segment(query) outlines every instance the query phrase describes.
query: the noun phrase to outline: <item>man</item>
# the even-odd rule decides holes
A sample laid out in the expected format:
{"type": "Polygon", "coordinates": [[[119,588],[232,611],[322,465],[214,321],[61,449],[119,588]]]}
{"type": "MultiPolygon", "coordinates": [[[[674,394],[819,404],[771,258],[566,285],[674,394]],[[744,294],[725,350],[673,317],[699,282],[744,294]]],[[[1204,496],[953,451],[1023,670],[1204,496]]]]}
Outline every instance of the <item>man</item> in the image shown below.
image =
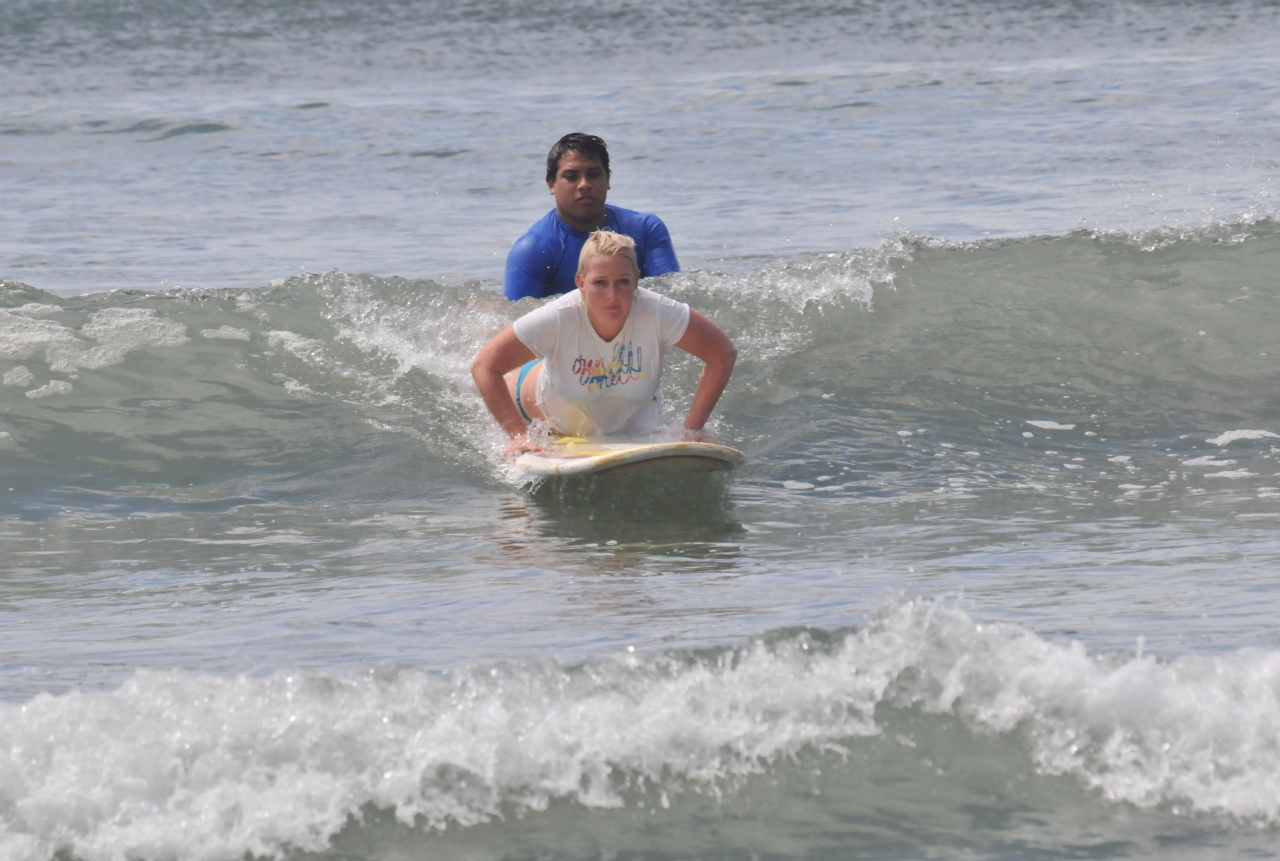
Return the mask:
{"type": "Polygon", "coordinates": [[[610,178],[609,157],[605,143],[600,137],[572,132],[561,138],[548,153],[546,179],[549,191],[555,200],[555,208],[537,222],[514,245],[507,258],[503,291],[512,301],[526,297],[542,298],[574,289],[580,251],[592,231],[602,228],[631,237],[635,242],[641,277],[653,277],[680,269],[666,226],[657,216],[605,205],[610,178]]]}

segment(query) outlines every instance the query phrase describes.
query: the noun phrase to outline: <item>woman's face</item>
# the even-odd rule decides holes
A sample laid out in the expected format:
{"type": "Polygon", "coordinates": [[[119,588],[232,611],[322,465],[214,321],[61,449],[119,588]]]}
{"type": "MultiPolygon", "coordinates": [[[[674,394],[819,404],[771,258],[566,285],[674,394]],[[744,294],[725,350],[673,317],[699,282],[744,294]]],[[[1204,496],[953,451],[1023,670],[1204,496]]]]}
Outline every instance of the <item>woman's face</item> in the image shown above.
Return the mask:
{"type": "Polygon", "coordinates": [[[589,261],[585,272],[578,274],[576,280],[583,297],[590,322],[598,335],[607,342],[613,340],[624,326],[632,305],[637,287],[637,274],[628,258],[620,255],[597,254],[589,261]]]}

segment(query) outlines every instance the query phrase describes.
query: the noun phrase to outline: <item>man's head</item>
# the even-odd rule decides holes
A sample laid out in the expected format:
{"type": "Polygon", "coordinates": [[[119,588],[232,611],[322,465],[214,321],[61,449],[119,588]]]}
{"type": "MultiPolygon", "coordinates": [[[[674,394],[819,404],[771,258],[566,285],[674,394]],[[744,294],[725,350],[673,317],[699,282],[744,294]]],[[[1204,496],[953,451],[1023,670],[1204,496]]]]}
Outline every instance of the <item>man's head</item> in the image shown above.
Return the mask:
{"type": "Polygon", "coordinates": [[[561,160],[566,153],[575,152],[582,158],[596,162],[603,170],[607,180],[611,176],[608,151],[604,140],[599,137],[578,132],[564,135],[552,148],[547,155],[546,178],[547,184],[553,184],[559,172],[561,160]]]}
{"type": "Polygon", "coordinates": [[[555,199],[557,213],[563,221],[575,230],[589,232],[605,224],[606,220],[605,206],[609,184],[608,154],[602,139],[578,133],[573,133],[562,138],[548,154],[548,189],[555,199]]]}

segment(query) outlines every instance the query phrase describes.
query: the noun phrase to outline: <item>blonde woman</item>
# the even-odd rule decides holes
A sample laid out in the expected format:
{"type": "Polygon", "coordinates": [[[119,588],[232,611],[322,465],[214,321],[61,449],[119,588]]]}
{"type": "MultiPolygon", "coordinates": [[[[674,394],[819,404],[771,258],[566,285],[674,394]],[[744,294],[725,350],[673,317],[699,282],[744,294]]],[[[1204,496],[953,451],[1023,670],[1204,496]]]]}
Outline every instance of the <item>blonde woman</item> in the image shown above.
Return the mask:
{"type": "Polygon", "coordinates": [[[588,238],[580,254],[575,289],[523,316],[492,339],[475,358],[471,371],[488,409],[511,439],[504,452],[507,457],[540,449],[526,434],[532,420],[546,420],[556,433],[592,437],[645,435],[655,429],[661,417],[660,388],[664,349],[674,345],[706,362],[683,429],[686,441],[712,441],[703,428],[728,381],[736,358],[736,347],[715,324],[686,305],[639,286],[639,270],[632,238],[601,230],[588,238]]]}

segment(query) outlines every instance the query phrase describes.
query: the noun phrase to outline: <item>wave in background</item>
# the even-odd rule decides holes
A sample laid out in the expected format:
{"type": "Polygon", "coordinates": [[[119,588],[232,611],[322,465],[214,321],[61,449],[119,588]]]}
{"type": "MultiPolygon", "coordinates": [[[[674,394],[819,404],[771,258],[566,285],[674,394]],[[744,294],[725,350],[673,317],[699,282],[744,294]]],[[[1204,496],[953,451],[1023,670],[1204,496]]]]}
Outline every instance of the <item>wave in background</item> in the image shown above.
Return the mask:
{"type": "MultiPolygon", "coordinates": [[[[711,315],[739,345],[740,357],[715,430],[753,458],[747,475],[812,484],[817,477],[783,469],[792,445],[819,471],[841,462],[847,488],[936,491],[967,456],[987,483],[1068,488],[1079,478],[1129,474],[1146,490],[1165,471],[1199,484],[1211,474],[1263,492],[1273,484],[1269,443],[1280,430],[1275,270],[1280,229],[1266,221],[1132,237],[1087,234],[955,244],[903,237],[872,249],[811,257],[746,272],[699,270],[660,279],[655,286],[711,315]]],[[[0,445],[15,468],[2,504],[11,512],[50,510],[53,489],[75,487],[116,495],[112,505],[217,507],[331,486],[335,475],[413,451],[427,472],[485,484],[498,477],[493,450],[500,440],[469,381],[469,360],[489,336],[527,309],[480,288],[331,273],[290,278],[266,289],[106,293],[65,299],[8,282],[0,295],[0,445]],[[93,468],[71,454],[93,451],[93,468]]],[[[677,354],[665,389],[672,420],[681,414],[696,383],[697,363],[677,354]]]]}

